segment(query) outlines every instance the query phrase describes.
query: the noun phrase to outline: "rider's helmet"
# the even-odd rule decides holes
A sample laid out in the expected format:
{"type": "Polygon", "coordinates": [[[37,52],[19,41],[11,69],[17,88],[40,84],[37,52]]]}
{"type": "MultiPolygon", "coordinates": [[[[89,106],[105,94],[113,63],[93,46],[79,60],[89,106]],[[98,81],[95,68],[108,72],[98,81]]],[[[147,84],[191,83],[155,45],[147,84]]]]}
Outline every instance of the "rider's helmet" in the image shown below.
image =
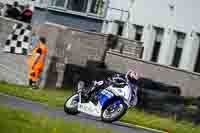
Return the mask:
{"type": "Polygon", "coordinates": [[[133,84],[137,84],[137,82],[139,78],[138,74],[133,70],[129,70],[126,74],[126,78],[129,82],[133,84]]]}

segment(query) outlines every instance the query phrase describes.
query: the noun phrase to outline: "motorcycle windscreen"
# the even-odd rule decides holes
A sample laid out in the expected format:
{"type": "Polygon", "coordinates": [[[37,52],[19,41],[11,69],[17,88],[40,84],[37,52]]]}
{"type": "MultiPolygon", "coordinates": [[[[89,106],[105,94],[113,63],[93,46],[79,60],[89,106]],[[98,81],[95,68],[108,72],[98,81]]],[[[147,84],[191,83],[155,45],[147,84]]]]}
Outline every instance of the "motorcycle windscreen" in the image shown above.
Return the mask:
{"type": "Polygon", "coordinates": [[[97,94],[99,102],[100,102],[101,106],[103,106],[107,101],[113,97],[114,97],[114,94],[111,92],[105,89],[104,90],[100,92],[97,94]]]}

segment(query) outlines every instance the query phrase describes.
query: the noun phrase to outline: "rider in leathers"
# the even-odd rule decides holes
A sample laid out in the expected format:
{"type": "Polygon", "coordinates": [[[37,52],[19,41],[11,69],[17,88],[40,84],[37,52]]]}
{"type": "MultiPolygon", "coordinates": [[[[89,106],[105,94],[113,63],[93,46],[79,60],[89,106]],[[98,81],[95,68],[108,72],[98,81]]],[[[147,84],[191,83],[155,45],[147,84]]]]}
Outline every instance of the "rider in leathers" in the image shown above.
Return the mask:
{"type": "Polygon", "coordinates": [[[95,87],[91,90],[90,91],[88,95],[87,93],[87,96],[91,96],[90,93],[91,94],[101,88],[105,88],[105,86],[108,86],[113,83],[116,84],[121,84],[121,81],[123,81],[127,82],[128,86],[130,87],[132,91],[132,95],[131,102],[130,101],[131,106],[135,106],[137,103],[137,93],[138,89],[137,82],[139,78],[138,74],[134,71],[133,70],[129,70],[126,74],[125,76],[118,74],[115,75],[110,79],[103,81],[99,81],[94,83],[96,87],[95,87]]]}

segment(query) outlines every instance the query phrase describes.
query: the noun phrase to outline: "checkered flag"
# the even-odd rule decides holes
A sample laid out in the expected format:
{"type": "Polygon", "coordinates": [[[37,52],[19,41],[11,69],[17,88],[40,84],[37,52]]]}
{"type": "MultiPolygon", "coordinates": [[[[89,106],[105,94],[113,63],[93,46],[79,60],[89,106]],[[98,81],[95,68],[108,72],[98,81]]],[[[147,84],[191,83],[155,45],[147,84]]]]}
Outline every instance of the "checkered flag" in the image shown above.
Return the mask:
{"type": "Polygon", "coordinates": [[[31,31],[32,27],[30,25],[22,24],[15,24],[13,27],[12,33],[9,35],[4,46],[4,50],[2,51],[15,54],[27,55],[31,38],[31,31]]]}

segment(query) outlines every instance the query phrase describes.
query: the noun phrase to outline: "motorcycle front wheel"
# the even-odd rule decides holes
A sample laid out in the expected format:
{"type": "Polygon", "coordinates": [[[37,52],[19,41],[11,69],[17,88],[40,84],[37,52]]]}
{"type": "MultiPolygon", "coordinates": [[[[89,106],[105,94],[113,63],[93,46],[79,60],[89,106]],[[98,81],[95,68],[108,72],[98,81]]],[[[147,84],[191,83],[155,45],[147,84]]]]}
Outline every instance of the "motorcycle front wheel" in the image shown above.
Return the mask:
{"type": "Polygon", "coordinates": [[[105,105],[102,111],[101,117],[102,121],[111,123],[118,120],[126,113],[127,109],[127,107],[125,103],[121,100],[115,101],[111,100],[110,102],[109,100],[109,103],[105,105]]]}
{"type": "Polygon", "coordinates": [[[75,115],[79,113],[78,109],[79,95],[77,94],[75,94],[73,95],[66,100],[64,104],[64,111],[68,114],[75,115]]]}

